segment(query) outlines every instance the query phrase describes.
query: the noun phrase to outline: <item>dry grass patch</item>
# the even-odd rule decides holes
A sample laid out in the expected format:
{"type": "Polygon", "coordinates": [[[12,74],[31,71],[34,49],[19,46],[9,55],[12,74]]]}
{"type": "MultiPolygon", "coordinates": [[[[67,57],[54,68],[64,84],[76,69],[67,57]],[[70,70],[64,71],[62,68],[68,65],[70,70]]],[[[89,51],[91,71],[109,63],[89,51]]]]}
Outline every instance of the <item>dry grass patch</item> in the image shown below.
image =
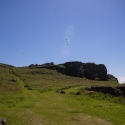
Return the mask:
{"type": "Polygon", "coordinates": [[[73,120],[71,123],[65,124],[68,125],[111,125],[113,124],[109,122],[102,119],[98,118],[83,114],[84,113],[79,113],[73,116],[75,117],[72,117],[72,121],[73,120]]]}

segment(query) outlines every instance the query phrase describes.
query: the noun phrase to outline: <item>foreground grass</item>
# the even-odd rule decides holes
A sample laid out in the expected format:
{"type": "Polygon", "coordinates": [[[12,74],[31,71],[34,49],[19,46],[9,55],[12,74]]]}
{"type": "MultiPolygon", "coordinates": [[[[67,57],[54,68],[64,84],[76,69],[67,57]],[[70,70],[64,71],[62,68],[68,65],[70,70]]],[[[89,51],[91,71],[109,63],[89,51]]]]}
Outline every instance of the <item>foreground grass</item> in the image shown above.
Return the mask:
{"type": "Polygon", "coordinates": [[[86,94],[83,90],[84,87],[92,85],[116,85],[118,84],[110,81],[104,82],[94,81],[78,78],[70,77],[60,74],[55,71],[46,69],[40,69],[18,68],[1,68],[2,74],[1,72],[1,77],[5,76],[4,70],[6,73],[6,81],[3,80],[0,85],[1,86],[0,97],[0,118],[7,118],[7,124],[12,125],[40,125],[98,125],[125,125],[124,116],[125,118],[125,99],[118,97],[113,97],[108,95],[106,96],[102,94],[98,93],[86,94]],[[56,89],[61,90],[62,88],[65,92],[65,94],[58,93],[56,89]],[[2,88],[3,84],[9,89],[2,88]],[[12,82],[11,78],[12,79],[16,79],[16,81],[12,82]],[[8,83],[11,84],[11,87],[8,87],[8,83]],[[80,92],[80,95],[76,95],[77,92],[80,92]]]}
{"type": "Polygon", "coordinates": [[[59,124],[60,125],[65,125],[63,124],[70,125],[100,125],[124,125],[125,123],[124,119],[125,115],[125,105],[119,103],[114,101],[114,98],[106,97],[108,98],[103,99],[96,97],[93,98],[92,96],[84,94],[80,95],[62,94],[58,93],[54,91],[45,92],[41,92],[34,90],[25,90],[21,93],[8,93],[0,94],[0,100],[1,98],[0,105],[0,116],[7,119],[7,123],[10,125],[16,124],[17,125],[27,124],[28,125],[36,125],[34,124],[41,125],[49,125],[50,123],[53,125],[59,124]]]}

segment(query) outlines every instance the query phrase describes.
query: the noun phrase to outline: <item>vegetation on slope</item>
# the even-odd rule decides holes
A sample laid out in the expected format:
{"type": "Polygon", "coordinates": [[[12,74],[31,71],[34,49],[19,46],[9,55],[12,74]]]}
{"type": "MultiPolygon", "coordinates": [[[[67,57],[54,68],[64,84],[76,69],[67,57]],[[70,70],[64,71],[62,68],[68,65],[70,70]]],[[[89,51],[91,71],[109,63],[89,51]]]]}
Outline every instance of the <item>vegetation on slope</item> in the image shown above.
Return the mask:
{"type": "Polygon", "coordinates": [[[20,125],[24,124],[31,125],[49,125],[51,122],[51,125],[58,125],[56,124],[63,125],[101,125],[124,125],[125,123],[124,119],[125,115],[125,99],[122,97],[114,97],[109,95],[105,95],[100,93],[90,93],[88,94],[83,91],[83,88],[94,85],[110,85],[115,86],[119,84],[113,81],[96,81],[88,80],[84,78],[80,78],[63,75],[53,70],[42,68],[36,68],[24,67],[20,68],[5,66],[6,67],[0,66],[0,118],[7,118],[7,124],[11,125],[15,124],[16,125],[20,125]],[[59,93],[59,90],[63,90],[64,94],[59,93]],[[80,93],[77,95],[78,91],[80,93]]]}

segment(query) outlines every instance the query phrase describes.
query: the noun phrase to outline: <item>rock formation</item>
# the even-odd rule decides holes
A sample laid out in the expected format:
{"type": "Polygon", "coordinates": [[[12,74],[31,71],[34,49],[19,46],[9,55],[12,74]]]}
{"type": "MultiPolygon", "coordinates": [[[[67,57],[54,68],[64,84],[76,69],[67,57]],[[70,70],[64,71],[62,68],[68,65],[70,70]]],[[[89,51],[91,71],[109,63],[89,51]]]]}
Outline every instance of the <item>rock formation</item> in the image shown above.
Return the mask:
{"type": "Polygon", "coordinates": [[[116,79],[113,75],[107,74],[107,69],[105,65],[103,64],[88,63],[84,63],[75,61],[76,62],[65,62],[67,63],[57,65],[56,68],[57,71],[62,73],[66,75],[78,77],[82,77],[80,78],[86,77],[87,79],[94,80],[100,80],[104,81],[112,79],[113,80],[117,82],[118,82],[117,77],[116,79]]]}
{"type": "Polygon", "coordinates": [[[54,65],[54,63],[53,62],[47,63],[46,63],[39,65],[38,64],[36,65],[32,64],[28,66],[31,67],[46,68],[54,70],[56,70],[61,73],[67,75],[76,77],[80,77],[82,78],[84,77],[91,80],[100,80],[104,81],[109,80],[113,80],[117,82],[118,82],[117,78],[116,78],[112,75],[111,74],[107,74],[107,69],[105,65],[104,64],[100,64],[90,63],[91,62],[87,63],[84,63],[76,61],[71,61],[73,62],[67,62],[62,64],[54,65]]]}
{"type": "Polygon", "coordinates": [[[101,80],[107,80],[107,69],[105,65],[104,64],[100,64],[98,65],[94,63],[86,63],[84,66],[84,71],[85,75],[84,76],[89,79],[96,80],[94,79],[101,80]]]}
{"type": "Polygon", "coordinates": [[[90,86],[92,87],[85,88],[85,90],[90,91],[101,92],[105,94],[109,94],[115,96],[121,96],[125,97],[125,86],[114,87],[110,86],[90,86]]]}

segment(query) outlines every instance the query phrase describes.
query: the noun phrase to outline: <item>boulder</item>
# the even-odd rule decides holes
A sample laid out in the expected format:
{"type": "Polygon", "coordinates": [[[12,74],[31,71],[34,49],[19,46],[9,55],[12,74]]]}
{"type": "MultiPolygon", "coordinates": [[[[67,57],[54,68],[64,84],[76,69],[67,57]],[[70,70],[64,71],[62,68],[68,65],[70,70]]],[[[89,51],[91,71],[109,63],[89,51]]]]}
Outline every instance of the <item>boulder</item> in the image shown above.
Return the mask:
{"type": "Polygon", "coordinates": [[[6,119],[0,119],[0,125],[6,125],[6,119]]]}

